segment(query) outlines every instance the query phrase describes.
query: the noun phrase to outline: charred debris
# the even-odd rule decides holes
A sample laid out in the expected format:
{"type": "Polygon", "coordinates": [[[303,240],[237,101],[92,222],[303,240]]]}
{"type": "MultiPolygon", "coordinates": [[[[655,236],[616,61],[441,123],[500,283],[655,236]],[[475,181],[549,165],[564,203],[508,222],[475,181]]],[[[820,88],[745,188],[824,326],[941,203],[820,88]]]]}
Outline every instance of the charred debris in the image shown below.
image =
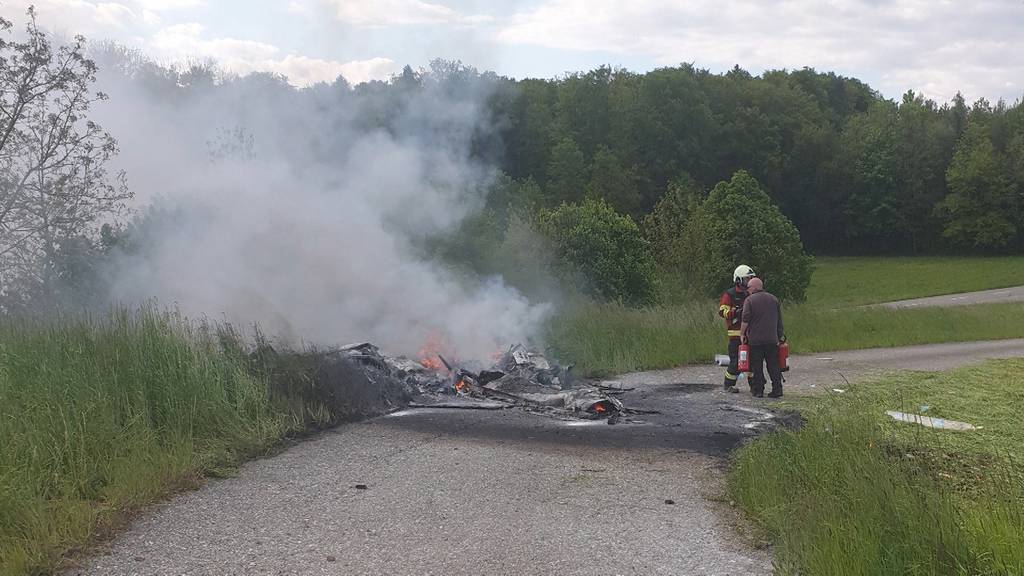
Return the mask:
{"type": "Polygon", "coordinates": [[[486,368],[462,365],[437,354],[416,360],[405,357],[390,357],[382,354],[379,348],[367,342],[342,346],[331,354],[337,360],[358,368],[368,380],[379,384],[383,381],[401,384],[410,399],[409,408],[434,408],[490,409],[517,408],[559,416],[587,419],[606,419],[614,424],[623,414],[640,413],[628,410],[616,396],[630,390],[617,386],[604,385],[574,378],[571,373],[571,366],[562,366],[549,360],[541,353],[519,344],[512,346],[498,357],[493,366],[486,368]]]}

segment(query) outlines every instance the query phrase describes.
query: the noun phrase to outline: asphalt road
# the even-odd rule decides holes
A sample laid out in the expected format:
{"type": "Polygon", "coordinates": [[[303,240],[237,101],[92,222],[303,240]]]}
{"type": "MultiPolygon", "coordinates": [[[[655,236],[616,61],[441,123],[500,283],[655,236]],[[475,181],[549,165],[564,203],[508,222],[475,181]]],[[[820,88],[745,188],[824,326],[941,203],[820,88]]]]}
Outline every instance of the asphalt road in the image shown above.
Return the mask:
{"type": "Polygon", "coordinates": [[[875,306],[897,309],[924,307],[943,307],[979,304],[994,304],[1024,302],[1024,286],[1006,288],[921,298],[897,301],[874,305],[875,306]]]}
{"type": "MultiPolygon", "coordinates": [[[[210,481],[203,489],[182,495],[141,517],[105,550],[67,574],[97,575],[586,574],[657,574],[740,575],[772,573],[770,555],[737,532],[738,517],[722,499],[723,455],[764,426],[772,402],[720,391],[721,368],[705,366],[627,375],[617,380],[637,388],[623,396],[628,406],[662,411],[615,425],[557,419],[515,410],[489,411],[416,408],[341,428],[296,445],[281,455],[247,464],[236,478],[210,481]]],[[[836,353],[794,358],[786,393],[814,393],[892,369],[944,369],[980,359],[1024,355],[1024,340],[836,353]]]]}

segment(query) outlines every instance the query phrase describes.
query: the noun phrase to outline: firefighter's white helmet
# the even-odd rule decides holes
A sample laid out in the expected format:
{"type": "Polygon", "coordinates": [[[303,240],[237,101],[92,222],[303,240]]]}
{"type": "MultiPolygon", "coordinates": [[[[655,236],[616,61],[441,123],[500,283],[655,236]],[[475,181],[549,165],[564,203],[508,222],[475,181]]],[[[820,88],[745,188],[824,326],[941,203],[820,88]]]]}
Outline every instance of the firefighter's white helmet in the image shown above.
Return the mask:
{"type": "Polygon", "coordinates": [[[754,271],[749,265],[739,265],[734,271],[734,275],[733,279],[736,284],[741,284],[745,285],[748,280],[756,276],[754,271]]]}

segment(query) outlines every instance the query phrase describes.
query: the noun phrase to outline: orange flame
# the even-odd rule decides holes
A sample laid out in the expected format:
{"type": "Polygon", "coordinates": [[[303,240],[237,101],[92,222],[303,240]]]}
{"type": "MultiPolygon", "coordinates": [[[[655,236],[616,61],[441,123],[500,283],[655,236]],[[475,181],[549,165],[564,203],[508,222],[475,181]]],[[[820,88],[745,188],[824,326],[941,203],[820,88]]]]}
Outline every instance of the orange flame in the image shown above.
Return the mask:
{"type": "Polygon", "coordinates": [[[427,339],[418,351],[419,363],[429,369],[443,373],[448,371],[440,359],[439,355],[445,351],[446,347],[443,336],[440,332],[434,331],[429,335],[427,339]]]}
{"type": "Polygon", "coordinates": [[[455,385],[455,389],[460,392],[461,392],[467,387],[467,383],[462,379],[460,379],[455,385]]]}
{"type": "Polygon", "coordinates": [[[420,359],[420,364],[429,369],[434,371],[441,372],[445,372],[446,368],[438,357],[425,357],[420,359]]]}
{"type": "Polygon", "coordinates": [[[603,403],[597,403],[592,406],[593,411],[596,413],[600,414],[606,412],[607,410],[603,403]]]}

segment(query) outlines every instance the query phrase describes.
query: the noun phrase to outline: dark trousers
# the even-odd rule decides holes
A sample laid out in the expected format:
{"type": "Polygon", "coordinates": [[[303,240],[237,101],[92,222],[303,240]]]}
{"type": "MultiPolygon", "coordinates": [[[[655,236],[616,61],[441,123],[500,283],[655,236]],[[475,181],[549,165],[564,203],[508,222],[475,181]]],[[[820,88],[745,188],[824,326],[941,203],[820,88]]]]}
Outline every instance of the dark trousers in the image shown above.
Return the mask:
{"type": "Polygon", "coordinates": [[[782,393],[782,374],[778,362],[778,345],[770,344],[766,345],[750,345],[750,365],[754,374],[750,384],[752,393],[763,393],[766,382],[764,371],[764,364],[767,364],[768,374],[772,383],[772,391],[782,393]]]}
{"type": "Polygon", "coordinates": [[[728,353],[730,361],[726,371],[724,385],[727,387],[735,386],[739,375],[738,364],[738,351],[740,344],[740,338],[729,338],[728,353]]]}

